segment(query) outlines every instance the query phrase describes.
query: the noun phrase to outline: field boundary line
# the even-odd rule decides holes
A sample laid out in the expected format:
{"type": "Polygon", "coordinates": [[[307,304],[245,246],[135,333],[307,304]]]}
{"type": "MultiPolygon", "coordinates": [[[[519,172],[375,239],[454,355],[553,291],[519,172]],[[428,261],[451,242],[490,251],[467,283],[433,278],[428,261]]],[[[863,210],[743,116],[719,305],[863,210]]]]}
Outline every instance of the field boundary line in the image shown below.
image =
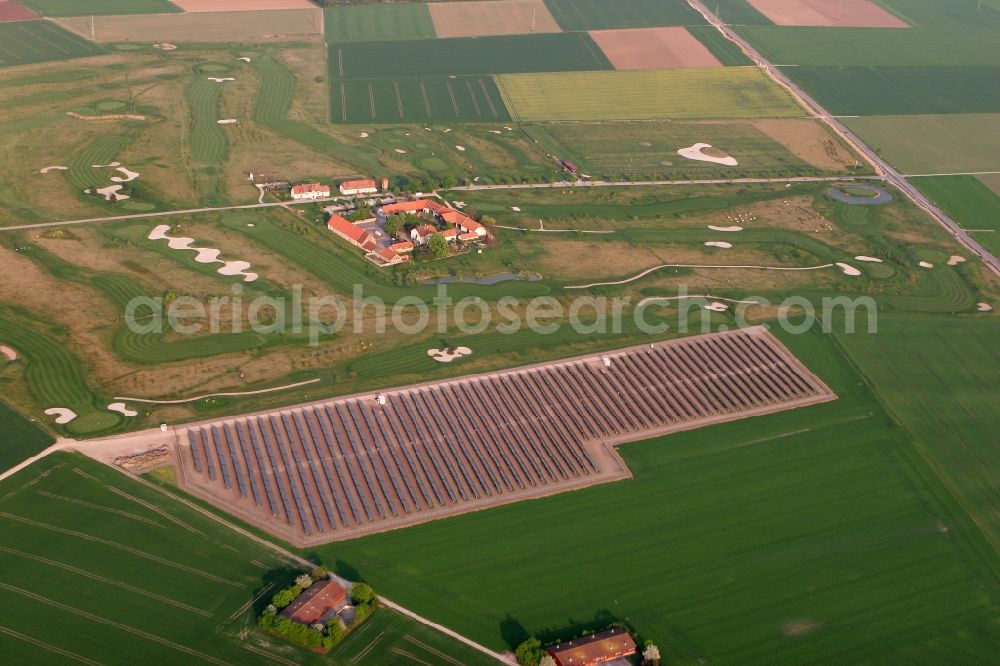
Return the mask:
{"type": "Polygon", "coordinates": [[[90,666],[104,666],[102,663],[55,646],[0,625],[0,633],[10,636],[65,657],[70,658],[90,666]]]}
{"type": "Polygon", "coordinates": [[[295,662],[280,656],[276,655],[272,652],[268,652],[247,644],[245,643],[240,643],[240,646],[244,649],[248,651],[265,657],[272,661],[288,666],[300,666],[299,662],[295,662]]]}
{"type": "Polygon", "coordinates": [[[212,617],[212,613],[204,610],[159,594],[142,589],[124,582],[113,580],[92,572],[64,563],[53,560],[42,556],[24,552],[0,545],[0,551],[30,559],[71,572],[83,577],[92,579],[103,583],[121,588],[156,600],[208,618],[212,617]]]}
{"type": "Polygon", "coordinates": [[[171,522],[188,531],[194,533],[204,536],[204,534],[195,528],[188,525],[183,521],[162,509],[130,495],[127,493],[111,485],[105,486],[117,495],[134,502],[162,516],[171,522]]]}
{"type": "Polygon", "coordinates": [[[351,659],[351,663],[357,663],[369,654],[377,645],[381,640],[386,632],[386,630],[384,630],[374,637],[363,650],[358,653],[351,659]]]}
{"type": "Polygon", "coordinates": [[[78,537],[85,540],[104,544],[165,565],[207,578],[214,581],[237,587],[245,587],[242,583],[234,582],[207,572],[202,571],[196,568],[174,562],[165,558],[119,543],[80,532],[59,527],[6,512],[0,512],[0,517],[56,532],[78,537]]]}
{"type": "Polygon", "coordinates": [[[15,586],[0,582],[0,588],[85,618],[98,623],[117,628],[132,634],[160,644],[220,666],[233,666],[229,663],[213,656],[174,642],[170,640],[125,624],[96,615],[15,586]]]}
{"type": "Polygon", "coordinates": [[[277,580],[265,587],[257,594],[236,610],[232,615],[227,618],[227,622],[233,621],[236,617],[244,612],[252,606],[257,601],[265,595],[269,591],[274,588],[277,583],[277,580]]]}
{"type": "Polygon", "coordinates": [[[464,666],[461,662],[447,655],[409,635],[405,635],[404,639],[421,648],[457,666],[464,666]]]}
{"type": "Polygon", "coordinates": [[[39,490],[37,494],[54,499],[84,506],[122,516],[152,525],[152,526],[163,527],[160,523],[142,516],[128,512],[107,507],[97,504],[74,498],[66,497],[45,491],[39,490]]]}
{"type": "Polygon", "coordinates": [[[421,664],[425,666],[435,666],[428,662],[421,660],[411,653],[397,647],[390,648],[392,653],[398,654],[416,663],[421,664]]]}

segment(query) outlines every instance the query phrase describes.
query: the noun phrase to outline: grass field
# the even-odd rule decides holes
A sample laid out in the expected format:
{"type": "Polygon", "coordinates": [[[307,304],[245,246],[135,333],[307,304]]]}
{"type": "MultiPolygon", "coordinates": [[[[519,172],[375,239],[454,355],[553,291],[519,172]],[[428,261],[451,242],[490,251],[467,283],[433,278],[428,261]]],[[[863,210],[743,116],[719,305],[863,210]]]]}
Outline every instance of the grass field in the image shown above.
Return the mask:
{"type": "Polygon", "coordinates": [[[180,8],[166,0],[18,0],[20,4],[33,8],[45,16],[56,17],[127,14],[157,14],[181,12],[180,8]]]}
{"type": "Polygon", "coordinates": [[[543,34],[405,41],[392,41],[330,45],[329,62],[331,78],[394,78],[463,75],[483,75],[512,72],[550,72],[611,69],[611,65],[587,33],[552,33],[543,34]]]}
{"type": "Polygon", "coordinates": [[[321,9],[303,9],[233,12],[199,12],[168,15],[126,15],[97,17],[92,24],[90,15],[59,19],[59,24],[86,38],[90,37],[92,28],[97,42],[213,42],[273,41],[275,34],[284,38],[322,35],[323,19],[321,9]]]}
{"type": "Polygon", "coordinates": [[[1000,67],[865,67],[861,66],[839,67],[810,67],[785,67],[784,72],[812,96],[831,113],[838,115],[944,114],[949,113],[987,113],[1000,112],[1000,67]]]}
{"type": "Polygon", "coordinates": [[[915,178],[910,181],[924,194],[966,229],[982,230],[972,234],[975,238],[994,254],[1000,252],[1000,196],[974,176],[940,176],[938,177],[915,178]]]}
{"type": "Polygon", "coordinates": [[[223,90],[223,86],[205,77],[196,77],[187,88],[188,102],[192,113],[191,144],[192,157],[197,161],[215,164],[221,164],[227,159],[228,143],[224,129],[218,123],[220,111],[219,105],[223,90]]]}
{"type": "Polygon", "coordinates": [[[705,177],[716,174],[759,173],[779,172],[794,173],[818,171],[748,122],[733,121],[713,123],[693,122],[606,124],[567,124],[553,123],[528,126],[525,130],[539,140],[551,153],[574,162],[587,174],[595,178],[611,180],[623,177],[631,180],[670,177],[705,177]],[[690,160],[678,155],[677,149],[705,141],[737,158],[740,165],[732,167],[690,160]]]}
{"type": "Polygon", "coordinates": [[[0,444],[0,471],[8,469],[19,463],[23,460],[42,451],[54,442],[53,438],[16,411],[0,401],[0,430],[4,433],[3,440],[0,444]]]}
{"type": "Polygon", "coordinates": [[[419,3],[392,3],[388,4],[353,5],[327,7],[324,12],[325,20],[325,32],[328,43],[383,41],[390,37],[397,37],[401,39],[433,39],[436,35],[427,5],[419,3]]]}
{"type": "Polygon", "coordinates": [[[881,150],[881,156],[901,172],[910,174],[967,172],[1000,170],[1000,114],[955,113],[936,115],[870,116],[842,120],[869,145],[881,150]]]}
{"type": "Polygon", "coordinates": [[[755,68],[703,68],[699,69],[557,73],[501,75],[498,81],[508,107],[516,118],[524,121],[551,120],[643,120],[649,119],[791,117],[805,114],[790,97],[755,68]]]}
{"type": "Polygon", "coordinates": [[[976,0],[956,0],[949,2],[941,2],[937,0],[879,0],[879,4],[914,26],[938,29],[960,30],[965,29],[988,29],[1000,26],[1000,4],[993,0],[980,1],[976,0]]]}
{"type": "Polygon", "coordinates": [[[553,16],[565,31],[580,31],[600,29],[698,25],[705,23],[704,19],[682,0],[616,0],[611,3],[600,0],[546,0],[546,4],[553,16]]]}
{"type": "Polygon", "coordinates": [[[509,121],[510,117],[492,76],[442,77],[431,78],[334,80],[331,84],[331,117],[336,122],[369,123],[473,121],[509,121]]]}
{"type": "Polygon", "coordinates": [[[787,340],[794,351],[836,391],[841,399],[827,405],[626,445],[621,450],[636,478],[632,480],[442,521],[322,548],[398,600],[498,649],[514,645],[528,632],[551,639],[616,619],[628,622],[643,637],[657,642],[666,658],[675,663],[802,663],[817,660],[901,663],[913,658],[961,654],[968,663],[991,660],[1000,610],[994,589],[983,589],[996,555],[987,564],[973,557],[972,536],[935,497],[940,487],[915,460],[911,442],[891,423],[845,361],[821,335],[809,335],[787,340]]]}
{"type": "Polygon", "coordinates": [[[50,22],[42,20],[0,23],[0,67],[4,67],[100,55],[107,52],[104,48],[80,38],[50,22]]]}
{"type": "Polygon", "coordinates": [[[773,25],[773,22],[762,13],[757,10],[746,0],[716,0],[716,4],[708,8],[718,11],[718,16],[724,21],[729,24],[740,25],[773,25]]]}
{"type": "Polygon", "coordinates": [[[994,317],[976,320],[902,317],[880,317],[878,336],[838,335],[838,341],[871,382],[875,392],[916,443],[918,450],[992,544],[994,556],[1000,549],[1000,476],[1000,450],[996,446],[1000,415],[996,407],[1000,399],[1000,358],[995,342],[1000,332],[1000,322],[994,317]]]}
{"type": "Polygon", "coordinates": [[[690,26],[686,29],[709,49],[712,53],[724,66],[736,66],[753,65],[752,61],[743,53],[741,49],[722,35],[714,26],[690,26]]]}
{"type": "Polygon", "coordinates": [[[417,658],[424,663],[484,666],[492,661],[444,635],[386,609],[381,609],[328,655],[321,656],[257,632],[254,619],[275,589],[289,584],[301,566],[145,483],[141,483],[80,455],[61,453],[48,457],[0,484],[0,519],[5,537],[0,549],[0,600],[20,611],[5,619],[0,630],[0,648],[8,659],[42,666],[70,663],[125,665],[143,658],[151,663],[288,664],[348,666],[366,649],[366,664],[397,664],[417,658]]]}
{"type": "Polygon", "coordinates": [[[925,28],[896,29],[892,28],[839,28],[768,26],[746,26],[739,28],[740,34],[748,39],[765,57],[775,64],[810,66],[897,66],[901,67],[962,66],[994,66],[1000,58],[1000,45],[992,31],[953,31],[925,28]]]}

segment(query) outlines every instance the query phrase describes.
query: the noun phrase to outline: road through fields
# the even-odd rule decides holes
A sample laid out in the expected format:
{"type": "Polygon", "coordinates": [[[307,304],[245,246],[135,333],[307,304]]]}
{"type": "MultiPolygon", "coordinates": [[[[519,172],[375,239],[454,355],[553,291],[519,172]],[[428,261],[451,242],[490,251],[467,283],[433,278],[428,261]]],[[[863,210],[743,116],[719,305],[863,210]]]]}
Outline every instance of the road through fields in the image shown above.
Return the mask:
{"type": "Polygon", "coordinates": [[[824,122],[868,161],[885,180],[898,188],[916,205],[924,210],[939,223],[961,244],[980,259],[996,274],[1000,277],[1000,261],[974,239],[952,219],[925,197],[898,172],[882,159],[870,147],[781,72],[779,68],[768,61],[752,46],[735,32],[730,26],[724,23],[699,0],[688,0],[688,4],[702,15],[707,21],[738,46],[774,81],[788,90],[792,95],[818,118],[824,122]]]}

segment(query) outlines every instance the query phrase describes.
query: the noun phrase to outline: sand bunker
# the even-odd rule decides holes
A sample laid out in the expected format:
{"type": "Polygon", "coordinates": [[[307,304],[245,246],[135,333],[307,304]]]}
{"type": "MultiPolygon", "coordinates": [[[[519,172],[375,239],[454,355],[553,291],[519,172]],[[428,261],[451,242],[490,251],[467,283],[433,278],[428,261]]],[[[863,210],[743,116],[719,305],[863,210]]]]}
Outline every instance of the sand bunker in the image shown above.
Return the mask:
{"type": "Polygon", "coordinates": [[[115,402],[108,405],[107,408],[110,411],[116,412],[128,417],[132,417],[137,416],[138,412],[137,411],[128,409],[124,402],[115,402]]]}
{"type": "Polygon", "coordinates": [[[428,349],[428,355],[437,361],[446,363],[451,361],[471,354],[472,350],[468,347],[460,346],[452,350],[450,349],[446,349],[442,350],[434,348],[428,349]]]}
{"type": "Polygon", "coordinates": [[[111,177],[111,181],[118,183],[125,183],[134,180],[140,176],[140,173],[131,171],[124,167],[118,167],[116,170],[123,174],[123,176],[115,176],[111,177]]]}
{"type": "Polygon", "coordinates": [[[237,124],[239,120],[235,119],[220,119],[216,121],[218,122],[216,123],[224,125],[233,124],[237,124]]]}
{"type": "Polygon", "coordinates": [[[863,262],[878,263],[882,263],[882,260],[878,258],[869,256],[860,255],[854,257],[855,260],[863,262]]]}
{"type": "Polygon", "coordinates": [[[218,258],[222,251],[216,248],[201,248],[191,247],[195,240],[187,237],[169,237],[166,232],[170,230],[170,225],[157,225],[148,236],[149,240],[167,240],[169,248],[177,250],[190,250],[196,252],[195,261],[202,264],[217,263],[223,263],[222,267],[216,270],[220,275],[233,276],[239,275],[243,276],[245,282],[251,282],[257,280],[260,275],[246,270],[252,267],[250,263],[243,261],[225,261],[218,258]]]}
{"type": "Polygon", "coordinates": [[[407,152],[406,150],[398,148],[397,147],[394,151],[399,154],[406,154],[407,152]]]}
{"type": "Polygon", "coordinates": [[[502,133],[502,131],[498,130],[490,130],[490,132],[496,134],[501,135],[502,133]]]}
{"type": "Polygon", "coordinates": [[[71,111],[66,113],[66,115],[77,119],[86,120],[136,120],[143,121],[148,119],[146,115],[125,113],[122,114],[84,115],[71,111]]]}
{"type": "Polygon", "coordinates": [[[172,51],[177,49],[176,45],[169,43],[156,43],[152,45],[155,48],[166,51],[172,51]]]}
{"type": "Polygon", "coordinates": [[[703,244],[710,247],[714,247],[726,249],[732,248],[732,244],[728,242],[722,241],[708,241],[703,244]]]}
{"type": "Polygon", "coordinates": [[[728,310],[729,306],[723,303],[715,301],[705,306],[704,305],[704,309],[716,312],[722,312],[728,310]]]}
{"type": "Polygon", "coordinates": [[[242,57],[239,57],[238,60],[249,63],[252,60],[248,57],[244,57],[246,56],[242,57]]]}
{"type": "Polygon", "coordinates": [[[116,168],[122,165],[119,161],[114,161],[106,165],[97,164],[93,164],[91,168],[116,168]]]}
{"type": "Polygon", "coordinates": [[[359,136],[361,137],[359,138],[367,138],[369,137],[369,133],[367,132],[361,132],[359,136]]]}
{"type": "Polygon", "coordinates": [[[231,77],[206,77],[210,80],[219,83],[230,81],[235,81],[235,78],[231,77]]]}
{"type": "Polygon", "coordinates": [[[708,225],[708,229],[715,231],[722,232],[738,232],[743,230],[743,227],[739,226],[720,226],[708,225]]]}
{"type": "Polygon", "coordinates": [[[949,266],[954,266],[965,262],[967,260],[963,257],[958,255],[953,255],[948,259],[947,264],[949,266]]]}
{"type": "Polygon", "coordinates": [[[848,264],[839,261],[836,265],[845,275],[852,276],[859,276],[862,274],[860,270],[848,264]]]}
{"type": "Polygon", "coordinates": [[[988,312],[993,310],[993,308],[989,303],[981,302],[977,304],[977,310],[980,312],[988,312]]]}
{"type": "Polygon", "coordinates": [[[56,165],[50,166],[40,169],[40,174],[46,174],[54,170],[60,170],[64,171],[69,169],[65,166],[56,165]]]}
{"type": "Polygon", "coordinates": [[[521,212],[521,208],[516,206],[512,206],[511,209],[515,212],[521,212]]]}
{"type": "Polygon", "coordinates": [[[513,128],[508,126],[504,126],[504,129],[508,131],[514,131],[514,129],[513,128]]]}
{"type": "Polygon", "coordinates": [[[456,145],[455,148],[460,151],[465,151],[466,149],[465,147],[460,145],[456,145]]]}
{"type": "Polygon", "coordinates": [[[54,407],[44,410],[45,415],[55,416],[55,423],[61,425],[66,424],[77,418],[77,414],[72,410],[65,408],[54,407]]]}
{"type": "Polygon", "coordinates": [[[918,265],[923,268],[930,269],[934,267],[934,263],[924,261],[920,261],[918,265]]]}
{"type": "Polygon", "coordinates": [[[0,345],[0,355],[4,356],[8,361],[13,361],[17,360],[18,356],[15,350],[7,346],[0,345]]]}
{"type": "Polygon", "coordinates": [[[723,151],[713,148],[711,144],[699,142],[689,147],[678,150],[677,153],[682,156],[692,160],[705,161],[720,164],[727,166],[738,166],[738,161],[723,151]]]}
{"type": "MultiPolygon", "coordinates": [[[[120,193],[124,186],[119,184],[108,186],[103,188],[99,188],[93,191],[100,195],[104,196],[105,200],[111,202],[126,200],[130,198],[128,195],[120,193]]],[[[91,193],[91,190],[85,190],[85,193],[91,193]]]]}

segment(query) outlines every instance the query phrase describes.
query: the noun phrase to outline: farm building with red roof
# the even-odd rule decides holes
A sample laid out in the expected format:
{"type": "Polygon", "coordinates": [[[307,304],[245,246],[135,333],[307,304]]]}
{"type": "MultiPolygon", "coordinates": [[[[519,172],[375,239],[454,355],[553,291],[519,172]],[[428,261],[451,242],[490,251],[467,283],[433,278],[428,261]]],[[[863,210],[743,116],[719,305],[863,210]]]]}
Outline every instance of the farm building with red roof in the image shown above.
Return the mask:
{"type": "Polygon", "coordinates": [[[545,649],[552,656],[558,666],[592,666],[631,655],[636,653],[637,646],[633,638],[624,630],[620,628],[615,628],[581,638],[563,642],[545,649]]]}
{"type": "Polygon", "coordinates": [[[328,615],[339,610],[348,604],[348,592],[341,584],[334,580],[322,580],[314,583],[302,593],[286,607],[280,611],[280,615],[289,619],[294,622],[309,626],[322,621],[328,615]]]}
{"type": "Polygon", "coordinates": [[[295,200],[301,200],[329,198],[331,194],[330,186],[314,183],[307,183],[305,184],[296,185],[291,188],[291,197],[295,200]]]}
{"type": "Polygon", "coordinates": [[[376,246],[375,241],[370,234],[339,215],[334,214],[330,218],[327,223],[328,228],[339,236],[356,246],[368,252],[375,250],[376,246]]]}
{"type": "Polygon", "coordinates": [[[361,179],[342,182],[339,186],[340,192],[346,196],[350,196],[364,194],[373,194],[378,192],[377,183],[372,179],[361,179]]]}

